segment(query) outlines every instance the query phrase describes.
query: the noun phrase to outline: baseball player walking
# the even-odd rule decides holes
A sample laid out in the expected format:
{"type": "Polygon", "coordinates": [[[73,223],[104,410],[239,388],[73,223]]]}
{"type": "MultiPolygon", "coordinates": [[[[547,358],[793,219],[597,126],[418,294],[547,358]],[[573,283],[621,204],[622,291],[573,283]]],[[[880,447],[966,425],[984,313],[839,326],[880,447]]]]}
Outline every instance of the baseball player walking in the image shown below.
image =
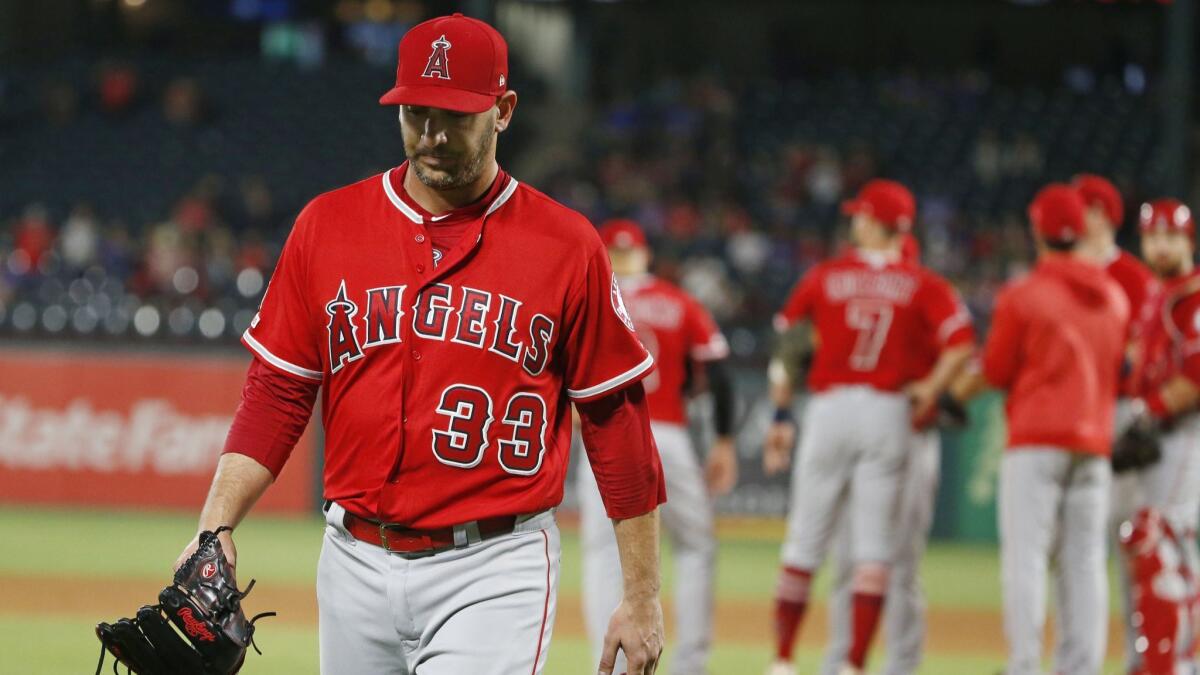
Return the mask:
{"type": "MultiPolygon", "coordinates": [[[[703,675],[707,670],[712,631],[716,545],[713,512],[713,496],[727,493],[736,482],[737,462],[733,441],[733,389],[723,362],[730,349],[709,313],[682,289],[649,274],[650,253],[643,230],[633,221],[621,219],[608,222],[599,229],[640,339],[655,357],[656,369],[643,380],[655,441],[662,459],[668,498],[662,509],[662,521],[672,545],[676,567],[676,644],[671,671],[676,675],[703,675]],[[703,466],[699,463],[686,427],[686,393],[690,380],[704,378],[713,397],[716,439],[703,466]]],[[[608,619],[620,601],[621,581],[617,542],[607,521],[593,471],[582,465],[578,474],[583,548],[584,605],[589,635],[595,652],[600,652],[608,619]]],[[[624,663],[618,662],[616,672],[623,672],[624,663]]]]}
{"type": "Polygon", "coordinates": [[[1048,560],[1056,560],[1057,613],[1060,628],[1055,656],[1056,672],[1079,674],[1100,673],[1105,649],[1107,618],[1104,535],[1110,485],[1110,454],[1115,403],[1129,319],[1128,303],[1120,287],[1086,254],[1076,250],[1085,235],[1085,203],[1076,189],[1057,183],[1041,190],[1028,209],[1040,258],[1030,275],[1005,287],[997,296],[992,326],[983,354],[983,375],[992,386],[1007,392],[1008,446],[1000,467],[999,515],[1005,630],[1009,645],[1008,675],[1040,674],[1048,560]]]}
{"type": "MultiPolygon", "coordinates": [[[[792,500],[776,598],[776,659],[769,671],[772,675],[791,673],[792,648],[808,605],[812,579],[828,551],[833,530],[845,509],[852,535],[852,636],[842,673],[860,673],[865,667],[869,646],[880,620],[896,543],[894,517],[906,471],[914,420],[926,416],[971,353],[971,320],[948,283],[927,270],[899,259],[900,235],[912,228],[916,202],[905,187],[893,181],[873,180],[842,208],[852,219],[853,251],[815,267],[803,277],[776,320],[781,330],[803,320],[812,320],[816,353],[807,383],[812,395],[805,410],[802,441],[792,477],[792,500]],[[932,371],[923,377],[917,356],[931,334],[938,337],[940,354],[932,371]]],[[[764,447],[764,467],[769,475],[787,467],[796,431],[790,418],[791,384],[781,368],[772,369],[772,395],[778,410],[764,447]]]]}
{"type": "Polygon", "coordinates": [[[1200,557],[1196,545],[1196,531],[1200,521],[1200,416],[1195,412],[1200,393],[1200,275],[1194,267],[1194,221],[1188,207],[1173,199],[1161,199],[1143,205],[1138,216],[1143,256],[1164,287],[1143,321],[1132,380],[1135,398],[1129,435],[1142,432],[1159,435],[1160,457],[1145,458],[1148,463],[1125,472],[1130,502],[1121,534],[1127,552],[1122,579],[1132,588],[1125,607],[1131,652],[1127,654],[1130,673],[1142,674],[1182,672],[1175,669],[1186,664],[1194,669],[1196,584],[1200,577],[1200,557]]]}
{"type": "MultiPolygon", "coordinates": [[[[932,522],[940,468],[941,443],[936,411],[914,421],[907,467],[895,516],[896,549],[892,558],[887,595],[882,621],[886,640],[885,661],[879,672],[888,675],[909,675],[916,673],[921,663],[926,631],[926,605],[919,573],[932,522]]],[[[836,561],[834,586],[829,601],[830,638],[821,672],[827,675],[836,675],[847,657],[851,640],[851,610],[854,567],[851,548],[852,534],[844,513],[833,549],[836,561]]],[[[942,347],[935,333],[928,333],[921,349],[913,354],[920,377],[926,377],[936,365],[942,347]]],[[[903,235],[900,248],[902,261],[919,265],[920,250],[916,239],[910,235],[903,235]]]]}
{"type": "MultiPolygon", "coordinates": [[[[666,495],[641,383],[654,361],[638,341],[601,241],[586,219],[509,176],[495,162],[496,141],[512,119],[518,96],[508,88],[507,45],[498,32],[483,22],[455,14],[416,25],[400,41],[396,85],[380,101],[397,106],[407,163],[371,178],[317,197],[301,212],[281,255],[267,294],[243,341],[254,356],[238,411],[200,519],[200,530],[238,524],[283,466],[320,393],[326,438],[324,476],[327,526],[317,573],[322,673],[439,675],[541,673],[550,644],[558,579],[559,539],[552,512],[561,499],[571,435],[570,404],[574,402],[607,513],[613,520],[624,591],[608,625],[598,671],[611,674],[618,650],[626,655],[630,673],[654,673],[663,643],[658,570],[657,508],[666,495]]],[[[222,542],[233,559],[232,539],[222,542]]]]}

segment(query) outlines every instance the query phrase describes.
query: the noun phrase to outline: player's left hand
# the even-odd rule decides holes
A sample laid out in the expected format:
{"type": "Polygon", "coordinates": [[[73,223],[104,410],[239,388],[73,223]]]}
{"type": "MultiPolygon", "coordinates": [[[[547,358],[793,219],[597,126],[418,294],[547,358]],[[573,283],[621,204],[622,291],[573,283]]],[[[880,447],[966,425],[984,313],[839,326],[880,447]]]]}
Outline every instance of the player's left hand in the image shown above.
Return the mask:
{"type": "Polygon", "coordinates": [[[656,594],[642,598],[633,599],[625,597],[612,615],[603,644],[603,649],[598,671],[599,675],[613,675],[618,649],[625,654],[629,675],[651,675],[656,672],[663,648],[665,631],[662,607],[656,594]]]}
{"type": "Polygon", "coordinates": [[[940,392],[926,380],[920,380],[910,384],[905,390],[911,405],[912,420],[921,420],[929,417],[935,408],[940,392]]]}
{"type": "Polygon", "coordinates": [[[738,466],[735,446],[732,438],[724,437],[716,440],[711,448],[706,461],[705,475],[708,491],[711,496],[721,496],[729,493],[737,482],[738,474],[738,466]]]}

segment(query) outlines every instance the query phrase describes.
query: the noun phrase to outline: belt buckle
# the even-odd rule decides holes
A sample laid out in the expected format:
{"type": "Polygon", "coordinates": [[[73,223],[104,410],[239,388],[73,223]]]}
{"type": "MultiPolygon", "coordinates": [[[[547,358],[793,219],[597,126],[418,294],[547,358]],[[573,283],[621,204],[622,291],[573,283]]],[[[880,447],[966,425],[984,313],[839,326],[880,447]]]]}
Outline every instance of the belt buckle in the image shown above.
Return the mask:
{"type": "Polygon", "coordinates": [[[379,523],[381,545],[385,552],[403,554],[409,554],[429,552],[434,549],[432,539],[426,535],[405,535],[400,537],[407,542],[411,542],[414,546],[413,550],[401,550],[391,549],[389,545],[388,530],[395,530],[386,523],[379,523]],[[420,544],[420,548],[415,547],[420,544]]]}

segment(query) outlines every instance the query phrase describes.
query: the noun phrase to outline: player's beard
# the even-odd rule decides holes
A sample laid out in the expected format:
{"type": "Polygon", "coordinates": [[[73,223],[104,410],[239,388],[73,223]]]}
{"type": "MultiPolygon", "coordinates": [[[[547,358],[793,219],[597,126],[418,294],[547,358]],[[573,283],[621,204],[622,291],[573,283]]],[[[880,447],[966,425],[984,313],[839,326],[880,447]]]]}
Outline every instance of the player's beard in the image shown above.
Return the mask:
{"type": "Polygon", "coordinates": [[[1151,259],[1149,262],[1153,272],[1161,278],[1168,279],[1180,276],[1183,272],[1183,263],[1180,259],[1170,256],[1159,256],[1151,259]]]}
{"type": "Polygon", "coordinates": [[[421,162],[415,160],[425,153],[417,153],[415,157],[409,156],[410,164],[419,180],[428,187],[438,190],[447,190],[463,187],[471,184],[477,180],[485,168],[488,159],[491,155],[491,151],[495,138],[492,128],[487,126],[478,138],[478,149],[476,153],[466,159],[457,173],[440,172],[436,174],[431,173],[421,162]]]}

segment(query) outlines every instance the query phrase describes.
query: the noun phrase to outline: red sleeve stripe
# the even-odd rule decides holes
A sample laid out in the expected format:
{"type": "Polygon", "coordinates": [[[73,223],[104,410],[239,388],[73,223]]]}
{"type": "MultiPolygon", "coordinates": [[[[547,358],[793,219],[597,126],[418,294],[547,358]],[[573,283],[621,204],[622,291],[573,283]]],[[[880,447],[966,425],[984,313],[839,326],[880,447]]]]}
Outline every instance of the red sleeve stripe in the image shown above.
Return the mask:
{"type": "Polygon", "coordinates": [[[579,390],[567,389],[568,396],[574,399],[585,399],[597,396],[617,389],[637,379],[651,368],[654,362],[653,357],[647,353],[645,360],[626,372],[599,384],[579,390]]]}
{"type": "Polygon", "coordinates": [[[242,338],[244,344],[267,363],[282,371],[301,377],[319,382],[323,380],[323,374],[291,363],[273,354],[254,338],[247,329],[242,338]]]}

